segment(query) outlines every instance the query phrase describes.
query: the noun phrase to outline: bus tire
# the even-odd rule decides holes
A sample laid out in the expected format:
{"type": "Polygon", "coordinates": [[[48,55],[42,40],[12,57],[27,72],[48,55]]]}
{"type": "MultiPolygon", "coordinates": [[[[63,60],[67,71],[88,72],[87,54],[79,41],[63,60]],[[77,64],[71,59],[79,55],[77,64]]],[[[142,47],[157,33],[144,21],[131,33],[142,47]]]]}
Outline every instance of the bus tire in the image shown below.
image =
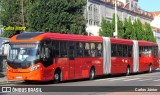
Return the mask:
{"type": "Polygon", "coordinates": [[[61,79],[61,73],[58,69],[54,74],[54,83],[59,83],[61,79]]]}
{"type": "Polygon", "coordinates": [[[126,70],[126,76],[129,76],[130,74],[130,67],[128,66],[126,70]]]}
{"type": "Polygon", "coordinates": [[[95,77],[95,69],[92,67],[90,71],[89,78],[91,80],[93,80],[95,77]]]}
{"type": "Polygon", "coordinates": [[[24,82],[27,84],[32,83],[32,81],[30,80],[25,80],[24,82]]]}
{"type": "Polygon", "coordinates": [[[152,64],[150,64],[149,67],[149,71],[147,72],[151,73],[152,71],[152,64]]]}

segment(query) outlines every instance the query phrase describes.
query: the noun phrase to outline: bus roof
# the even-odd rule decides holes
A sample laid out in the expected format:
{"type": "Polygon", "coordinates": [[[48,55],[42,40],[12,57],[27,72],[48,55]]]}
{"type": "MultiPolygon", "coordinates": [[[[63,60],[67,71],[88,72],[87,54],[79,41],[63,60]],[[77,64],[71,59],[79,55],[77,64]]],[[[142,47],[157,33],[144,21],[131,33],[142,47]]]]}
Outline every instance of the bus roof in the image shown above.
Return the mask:
{"type": "Polygon", "coordinates": [[[139,40],[138,42],[139,46],[158,46],[158,44],[153,42],[143,41],[145,40],[139,40]]]}
{"type": "Polygon", "coordinates": [[[110,38],[111,42],[112,43],[121,44],[125,44],[132,45],[133,43],[133,41],[128,39],[115,38],[110,38]]]}
{"type": "MultiPolygon", "coordinates": [[[[102,40],[102,37],[98,36],[90,36],[82,35],[66,34],[55,33],[47,32],[46,33],[40,32],[26,32],[13,36],[10,40],[10,42],[14,42],[12,43],[16,42],[25,43],[32,42],[36,42],[49,38],[53,40],[58,40],[73,41],[91,42],[102,42],[103,38],[102,40]]],[[[110,38],[111,42],[111,43],[122,44],[127,44],[131,45],[133,44],[133,40],[126,39],[116,38],[110,38]]],[[[140,40],[138,40],[138,44],[141,46],[143,45],[144,47],[145,45],[148,46],[158,45],[156,43],[140,40]]]]}
{"type": "Polygon", "coordinates": [[[58,40],[73,41],[77,41],[92,42],[102,42],[102,37],[96,36],[90,36],[80,35],[68,34],[52,33],[48,32],[44,33],[40,32],[24,32],[26,33],[22,33],[14,36],[10,39],[10,42],[34,42],[41,41],[41,40],[49,38],[54,40],[58,40]]]}

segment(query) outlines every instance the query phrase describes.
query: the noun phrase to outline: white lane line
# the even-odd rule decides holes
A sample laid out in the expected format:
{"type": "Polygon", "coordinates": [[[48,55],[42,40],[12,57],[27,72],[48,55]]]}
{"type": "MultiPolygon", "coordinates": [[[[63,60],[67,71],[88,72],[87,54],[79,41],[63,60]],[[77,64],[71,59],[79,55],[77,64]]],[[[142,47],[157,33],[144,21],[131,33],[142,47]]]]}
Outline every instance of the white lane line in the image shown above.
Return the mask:
{"type": "Polygon", "coordinates": [[[96,80],[93,81],[100,81],[109,80],[107,79],[98,79],[96,80]]]}
{"type": "Polygon", "coordinates": [[[110,81],[112,81],[123,80],[127,78],[114,78],[112,79],[107,80],[110,81]]]}
{"type": "Polygon", "coordinates": [[[138,77],[143,78],[147,78],[151,77],[156,78],[160,78],[160,76],[137,76],[139,75],[136,76],[132,75],[134,76],[130,75],[132,76],[125,76],[128,78],[132,78],[133,76],[133,78],[137,77],[140,78],[138,77]]]}
{"type": "Polygon", "coordinates": [[[138,80],[139,81],[143,81],[152,80],[154,78],[148,78],[150,79],[146,79],[138,80]]]}
{"type": "Polygon", "coordinates": [[[134,78],[132,79],[127,79],[122,81],[129,81],[141,79],[142,78],[134,78]]]}
{"type": "Polygon", "coordinates": [[[156,79],[158,80],[152,80],[155,81],[160,81],[160,79],[156,79]]]}
{"type": "Polygon", "coordinates": [[[160,85],[154,85],[156,86],[160,86],[160,85]]]}
{"type": "Polygon", "coordinates": [[[106,81],[104,80],[109,81],[113,81],[127,79],[125,78],[108,78],[104,79],[98,79],[93,81],[106,81]]]}

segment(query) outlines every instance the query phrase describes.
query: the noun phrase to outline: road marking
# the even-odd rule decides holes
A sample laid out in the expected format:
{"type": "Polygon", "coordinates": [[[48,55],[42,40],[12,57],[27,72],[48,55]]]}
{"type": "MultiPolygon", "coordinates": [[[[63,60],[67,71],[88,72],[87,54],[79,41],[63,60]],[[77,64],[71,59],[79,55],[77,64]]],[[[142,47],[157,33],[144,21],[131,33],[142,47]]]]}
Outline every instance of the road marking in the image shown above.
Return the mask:
{"type": "Polygon", "coordinates": [[[160,86],[160,85],[154,85],[156,86],[160,86]]]}
{"type": "Polygon", "coordinates": [[[146,79],[138,80],[139,81],[143,81],[152,80],[154,78],[148,78],[150,79],[146,79]]]}
{"type": "Polygon", "coordinates": [[[127,78],[114,78],[112,79],[107,80],[109,81],[113,81],[126,79],[127,78]]]}
{"type": "Polygon", "coordinates": [[[155,81],[160,81],[160,79],[156,79],[158,80],[152,80],[155,81]]]}
{"type": "Polygon", "coordinates": [[[133,78],[137,77],[140,78],[138,77],[142,78],[146,78],[151,77],[156,78],[160,78],[160,76],[142,76],[144,75],[140,76],[133,76],[135,75],[131,76],[126,76],[126,78],[132,78],[133,77],[133,78]]]}
{"type": "Polygon", "coordinates": [[[135,79],[131,79],[123,80],[124,81],[129,81],[141,79],[142,78],[133,78],[135,79]]]}
{"type": "Polygon", "coordinates": [[[109,80],[107,79],[98,79],[96,80],[93,81],[100,81],[109,80]]]}

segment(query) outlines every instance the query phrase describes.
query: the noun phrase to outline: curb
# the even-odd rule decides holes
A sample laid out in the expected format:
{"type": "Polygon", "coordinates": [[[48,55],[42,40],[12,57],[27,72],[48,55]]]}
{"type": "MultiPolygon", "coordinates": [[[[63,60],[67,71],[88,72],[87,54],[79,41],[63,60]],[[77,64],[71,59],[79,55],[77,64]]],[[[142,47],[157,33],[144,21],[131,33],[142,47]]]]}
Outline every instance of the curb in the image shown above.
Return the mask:
{"type": "Polygon", "coordinates": [[[15,84],[23,81],[10,81],[4,80],[6,81],[0,82],[0,85],[11,84],[15,84]]]}
{"type": "Polygon", "coordinates": [[[4,85],[11,84],[15,84],[15,82],[0,82],[0,85],[4,85]]]}

